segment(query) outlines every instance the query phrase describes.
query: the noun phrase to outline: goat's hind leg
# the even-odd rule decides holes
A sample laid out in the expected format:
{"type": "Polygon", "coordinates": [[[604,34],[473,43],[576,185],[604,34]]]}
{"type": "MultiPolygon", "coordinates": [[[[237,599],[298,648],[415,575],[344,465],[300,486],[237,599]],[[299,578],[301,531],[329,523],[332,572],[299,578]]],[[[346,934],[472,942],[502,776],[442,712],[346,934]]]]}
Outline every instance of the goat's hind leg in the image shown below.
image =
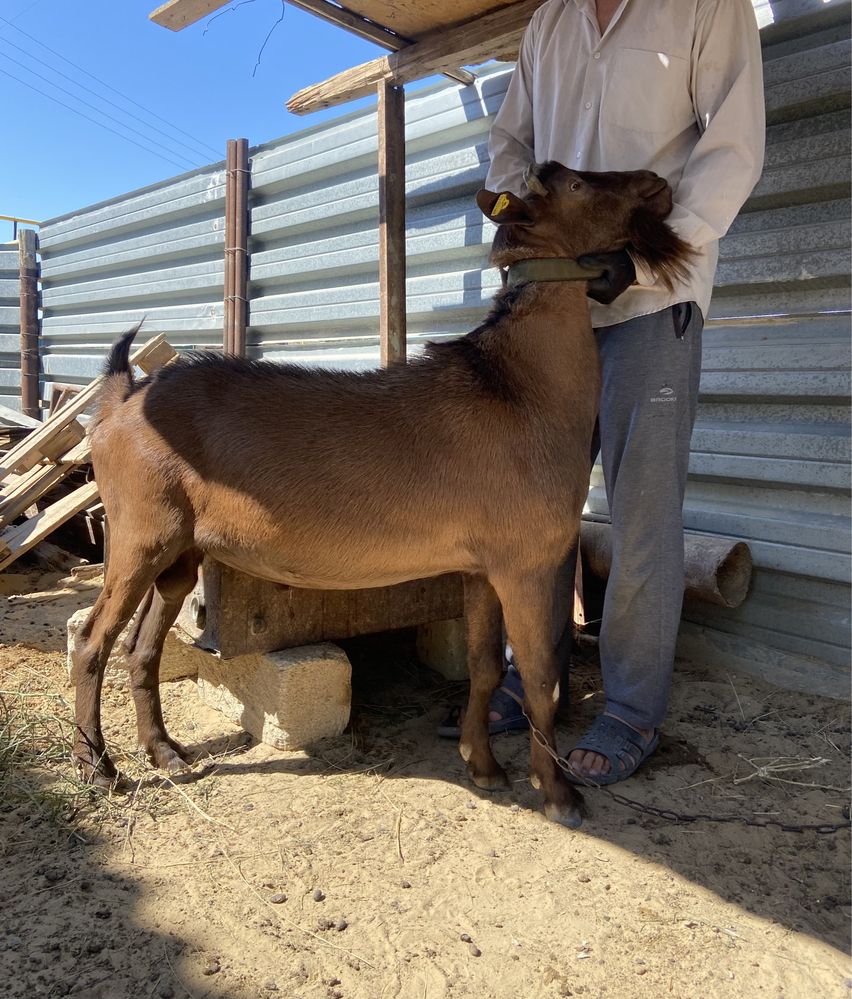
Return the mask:
{"type": "Polygon", "coordinates": [[[580,827],[583,814],[583,797],[566,779],[556,759],[555,719],[559,696],[559,670],[552,641],[553,596],[556,573],[542,570],[519,577],[506,577],[494,583],[501,600],[508,634],[522,678],[525,694],[525,710],[531,722],[531,783],[543,791],[545,802],[544,809],[547,818],[573,828],[580,827]],[[535,730],[545,742],[550,752],[536,739],[535,730]]]}
{"type": "Polygon", "coordinates": [[[175,773],[186,769],[190,758],[181,745],[169,737],[164,724],[159,689],[159,668],[164,643],[185,599],[196,582],[200,556],[198,552],[191,550],[184,553],[166,570],[159,575],[148,594],[133,633],[127,643],[127,664],[136,711],[139,742],[154,766],[175,773]]]}
{"type": "Polygon", "coordinates": [[[157,571],[156,566],[142,557],[122,557],[123,553],[114,551],[110,559],[104,587],[87,619],[78,633],[72,653],[73,676],[76,687],[75,698],[76,733],[72,752],[82,779],[103,787],[110,787],[116,780],[119,774],[107,753],[102,732],[100,705],[104,671],[108,657],[118,636],[138,606],[157,571]]]}
{"type": "Polygon", "coordinates": [[[488,728],[488,718],[490,698],[501,677],[503,654],[501,610],[499,600],[491,585],[483,576],[465,576],[465,612],[470,682],[470,695],[462,726],[460,753],[467,763],[470,777],[477,786],[486,790],[505,790],[510,786],[505,772],[495,759],[490,747],[488,728]]]}

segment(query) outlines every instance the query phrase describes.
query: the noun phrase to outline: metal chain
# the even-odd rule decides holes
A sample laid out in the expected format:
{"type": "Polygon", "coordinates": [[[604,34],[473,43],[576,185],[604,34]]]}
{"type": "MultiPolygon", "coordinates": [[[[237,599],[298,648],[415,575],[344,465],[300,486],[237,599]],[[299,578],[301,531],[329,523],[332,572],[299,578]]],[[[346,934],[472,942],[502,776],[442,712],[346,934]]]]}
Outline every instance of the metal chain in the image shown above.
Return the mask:
{"type": "Polygon", "coordinates": [[[683,813],[668,809],[647,805],[612,791],[609,787],[601,785],[576,773],[569,761],[558,755],[541,732],[532,722],[524,710],[533,737],[563,771],[586,786],[601,790],[616,802],[634,811],[673,822],[684,823],[691,823],[699,821],[728,824],[736,824],[760,828],[775,827],[784,832],[814,832],[821,835],[830,835],[852,826],[852,819],[847,815],[846,821],[839,823],[792,824],[770,819],[750,819],[737,816],[722,816],[703,813],[683,813]]]}

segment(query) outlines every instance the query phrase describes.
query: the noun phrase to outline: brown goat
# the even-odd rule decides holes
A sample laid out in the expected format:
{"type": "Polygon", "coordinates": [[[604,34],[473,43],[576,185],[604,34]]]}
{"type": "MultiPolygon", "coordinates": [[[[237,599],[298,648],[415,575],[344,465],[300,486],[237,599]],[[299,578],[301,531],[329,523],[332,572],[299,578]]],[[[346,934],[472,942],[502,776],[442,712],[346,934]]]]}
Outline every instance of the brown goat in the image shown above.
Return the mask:
{"type": "MultiPolygon", "coordinates": [[[[75,755],[86,779],[109,785],[117,773],[105,750],[100,718],[100,694],[105,663],[115,639],[142,601],[127,653],[140,742],[156,767],[183,769],[185,751],[167,735],[161,711],[157,677],[163,641],[197,575],[202,552],[255,576],[299,587],[341,589],[381,586],[456,571],[464,573],[471,690],[459,748],[475,784],[488,790],[506,786],[508,778],[491,753],[487,729],[488,700],[501,674],[501,611],[524,681],[527,713],[552,747],[559,675],[551,641],[555,573],[576,541],[588,482],[590,445],[599,395],[598,359],[583,280],[524,283],[497,295],[492,313],[480,327],[460,339],[429,346],[424,355],[405,366],[364,373],[343,373],[204,355],[188,356],[136,383],[127,364],[134,329],[114,346],[91,437],[96,478],[111,528],[111,549],[104,588],[78,637],[74,657],[77,690],[75,755]]],[[[672,209],[670,187],[651,172],[582,174],[553,163],[531,169],[526,197],[479,191],[478,206],[499,225],[490,260],[501,267],[526,258],[574,258],[583,253],[630,247],[668,279],[682,271],[689,250],[662,221],[672,209]]],[[[575,828],[580,823],[581,800],[544,748],[532,741],[531,778],[543,791],[547,816],[575,828]]]]}

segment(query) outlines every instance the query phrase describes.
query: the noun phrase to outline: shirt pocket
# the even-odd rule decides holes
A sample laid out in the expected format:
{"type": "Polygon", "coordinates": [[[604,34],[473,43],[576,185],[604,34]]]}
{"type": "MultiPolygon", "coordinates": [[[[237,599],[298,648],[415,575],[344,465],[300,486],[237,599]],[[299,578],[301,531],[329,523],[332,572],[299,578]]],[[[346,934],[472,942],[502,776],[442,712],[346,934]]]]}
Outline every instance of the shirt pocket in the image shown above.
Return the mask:
{"type": "Polygon", "coordinates": [[[668,137],[678,134],[694,123],[694,113],[690,92],[690,72],[688,60],[665,52],[630,48],[621,48],[615,53],[611,75],[605,88],[602,115],[604,123],[625,129],[668,137]]]}

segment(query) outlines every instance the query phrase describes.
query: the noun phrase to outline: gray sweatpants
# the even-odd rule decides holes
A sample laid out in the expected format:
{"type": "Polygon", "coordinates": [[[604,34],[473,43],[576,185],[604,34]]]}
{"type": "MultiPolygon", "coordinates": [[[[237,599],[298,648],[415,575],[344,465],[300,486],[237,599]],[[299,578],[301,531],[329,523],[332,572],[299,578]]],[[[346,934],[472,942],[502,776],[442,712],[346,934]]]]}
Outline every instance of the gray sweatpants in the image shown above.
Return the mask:
{"type": "MultiPolygon", "coordinates": [[[[696,303],[683,303],[662,311],[596,330],[602,369],[602,395],[591,461],[600,453],[612,523],[612,565],[605,596],[599,646],[607,710],[640,729],[659,727],[667,710],[684,586],[683,505],[691,436],[696,412],[701,362],[703,318],[696,303]]],[[[570,655],[575,552],[561,569],[556,600],[557,653],[564,664],[570,655]]]]}

